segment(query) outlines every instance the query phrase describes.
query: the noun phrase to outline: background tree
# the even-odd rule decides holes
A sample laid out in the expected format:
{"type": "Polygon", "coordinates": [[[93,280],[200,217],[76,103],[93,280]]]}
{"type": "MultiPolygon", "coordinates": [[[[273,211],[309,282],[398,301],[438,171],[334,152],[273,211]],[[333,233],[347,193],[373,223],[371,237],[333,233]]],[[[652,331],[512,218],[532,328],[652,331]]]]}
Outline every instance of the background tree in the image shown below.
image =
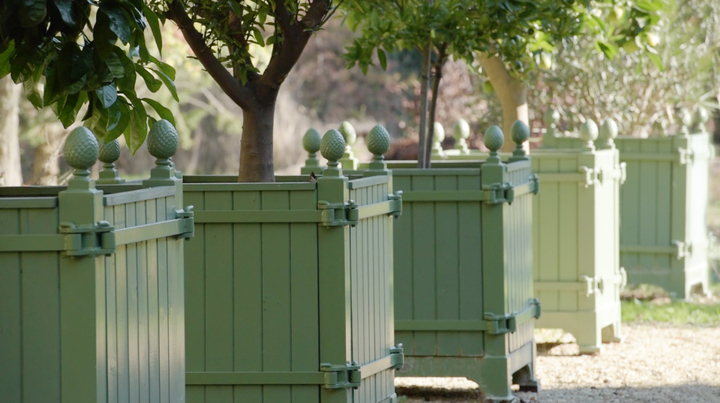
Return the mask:
{"type": "Polygon", "coordinates": [[[239,182],[274,182],[273,151],[273,120],[278,91],[305,48],[312,34],[321,28],[334,12],[333,0],[269,0],[216,2],[209,0],[176,0],[167,4],[166,16],[177,24],[198,59],[222,89],[243,111],[243,129],[241,145],[239,182]],[[250,46],[272,47],[272,55],[266,68],[261,71],[250,53],[250,46]]]}
{"type": "Polygon", "coordinates": [[[142,0],[100,0],[96,2],[57,0],[8,0],[0,3],[0,78],[10,75],[14,82],[23,84],[25,96],[37,108],[50,107],[66,128],[73,124],[82,107],[87,104],[83,120],[100,137],[108,141],[123,135],[130,149],[135,152],[145,140],[148,126],[154,119],[148,115],[147,105],[160,116],[172,120],[172,115],[165,107],[149,98],[138,98],[135,89],[137,75],[141,76],[150,90],[158,91],[163,84],[176,96],[173,82],[175,70],[149,53],[143,30],[149,25],[154,35],[158,50],[162,49],[159,19],[142,0]]]}
{"type": "Polygon", "coordinates": [[[13,83],[9,77],[0,79],[0,186],[18,186],[22,184],[22,175],[20,159],[19,139],[18,135],[19,127],[19,115],[18,111],[21,92],[21,87],[13,83]]]}

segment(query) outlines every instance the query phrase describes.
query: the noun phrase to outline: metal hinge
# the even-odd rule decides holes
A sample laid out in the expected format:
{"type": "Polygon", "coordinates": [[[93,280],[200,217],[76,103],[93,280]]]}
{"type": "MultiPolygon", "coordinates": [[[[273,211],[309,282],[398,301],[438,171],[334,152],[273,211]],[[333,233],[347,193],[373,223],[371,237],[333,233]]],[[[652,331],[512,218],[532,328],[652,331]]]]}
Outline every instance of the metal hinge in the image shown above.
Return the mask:
{"type": "Polygon", "coordinates": [[[357,205],[353,200],[343,203],[332,203],[325,201],[318,201],[318,209],[322,211],[321,216],[321,225],[328,227],[333,227],[349,225],[354,226],[358,224],[358,218],[357,205]]]}
{"type": "Polygon", "coordinates": [[[402,197],[403,191],[398,191],[394,194],[388,194],[388,200],[391,201],[391,213],[394,218],[399,218],[402,214],[402,197]]]}
{"type": "Polygon", "coordinates": [[[507,183],[497,183],[489,185],[483,186],[482,188],[485,194],[485,198],[486,203],[491,204],[501,204],[506,202],[510,204],[514,201],[514,189],[512,185],[506,182],[507,183]]]}
{"type": "Polygon", "coordinates": [[[693,251],[693,246],[691,243],[687,243],[673,239],[672,244],[675,250],[675,254],[678,260],[691,255],[693,251]]]}
{"type": "Polygon", "coordinates": [[[540,183],[539,178],[537,174],[534,174],[530,175],[529,179],[532,184],[532,193],[537,195],[539,193],[540,183]]]}
{"type": "Polygon", "coordinates": [[[681,165],[692,164],[694,161],[695,155],[693,150],[686,149],[682,148],[677,148],[677,152],[679,156],[679,164],[681,165]]]}
{"type": "Polygon", "coordinates": [[[90,226],[77,226],[73,223],[65,222],[60,223],[59,232],[65,235],[65,245],[63,254],[67,256],[79,257],[86,256],[92,256],[109,255],[115,252],[115,240],[114,227],[110,226],[107,221],[99,221],[98,223],[90,226]]]}
{"type": "Polygon", "coordinates": [[[183,209],[175,211],[176,218],[182,220],[182,228],[183,232],[178,235],[178,238],[189,239],[194,237],[194,206],[190,205],[183,209]]]}
{"type": "Polygon", "coordinates": [[[324,373],[324,387],[327,389],[341,389],[358,388],[361,384],[363,379],[389,369],[401,369],[404,364],[404,356],[402,344],[389,348],[390,354],[382,358],[366,364],[362,366],[353,361],[344,365],[334,365],[326,363],[321,364],[320,370],[324,373]]]}
{"type": "Polygon", "coordinates": [[[487,325],[487,334],[501,334],[515,332],[517,329],[518,324],[522,324],[531,318],[539,318],[541,313],[540,301],[536,298],[529,299],[530,305],[521,311],[517,311],[512,313],[500,315],[485,312],[483,318],[487,325]]]}

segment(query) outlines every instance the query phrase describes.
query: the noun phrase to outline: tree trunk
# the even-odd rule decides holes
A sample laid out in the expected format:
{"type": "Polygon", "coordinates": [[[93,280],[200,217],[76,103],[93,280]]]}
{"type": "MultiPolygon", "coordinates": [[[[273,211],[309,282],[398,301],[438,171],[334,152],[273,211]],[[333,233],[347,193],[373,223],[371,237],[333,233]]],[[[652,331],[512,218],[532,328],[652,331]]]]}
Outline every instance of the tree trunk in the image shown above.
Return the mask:
{"type": "MultiPolygon", "coordinates": [[[[510,138],[510,128],[516,120],[520,120],[529,125],[527,97],[527,91],[522,81],[510,75],[501,58],[497,56],[488,57],[483,53],[481,59],[488,77],[500,101],[503,113],[503,118],[502,125],[505,136],[505,142],[501,151],[511,151],[515,149],[515,145],[510,138]]],[[[528,146],[526,142],[525,146],[527,151],[528,146]]]]}
{"type": "Polygon", "coordinates": [[[273,131],[275,100],[269,105],[263,105],[257,104],[251,108],[243,109],[243,129],[241,142],[240,165],[238,182],[274,182],[273,145],[273,131]]]}
{"type": "Polygon", "coordinates": [[[426,136],[432,137],[431,128],[427,128],[428,110],[428,95],[429,79],[431,67],[432,43],[428,42],[427,48],[421,51],[422,60],[421,69],[421,94],[419,135],[418,152],[418,168],[427,168],[426,155],[425,149],[427,140],[426,141],[426,136]]]}
{"type": "Polygon", "coordinates": [[[18,113],[21,90],[21,86],[14,83],[9,75],[0,80],[0,186],[22,186],[22,176],[18,133],[19,129],[19,118],[18,113]]]}
{"type": "Polygon", "coordinates": [[[48,124],[44,124],[41,130],[41,134],[45,140],[35,148],[35,153],[33,163],[32,178],[29,184],[43,186],[54,186],[58,184],[59,168],[58,160],[60,152],[60,147],[65,131],[59,124],[53,123],[48,124]]]}
{"type": "Polygon", "coordinates": [[[425,146],[425,152],[426,168],[431,168],[432,150],[432,146],[434,139],[434,128],[437,104],[439,93],[439,88],[442,77],[442,71],[445,61],[445,54],[446,44],[444,44],[439,48],[437,61],[434,66],[434,72],[432,88],[432,96],[429,108],[429,119],[428,121],[429,133],[426,139],[425,146]]]}

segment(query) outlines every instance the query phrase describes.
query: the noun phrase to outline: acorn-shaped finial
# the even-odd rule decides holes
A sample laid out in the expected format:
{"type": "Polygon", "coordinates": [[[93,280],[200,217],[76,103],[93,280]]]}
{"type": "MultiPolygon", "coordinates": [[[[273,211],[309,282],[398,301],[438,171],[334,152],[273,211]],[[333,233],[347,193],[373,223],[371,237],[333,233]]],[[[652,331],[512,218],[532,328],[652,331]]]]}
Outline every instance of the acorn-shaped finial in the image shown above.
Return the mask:
{"type": "Polygon", "coordinates": [[[445,132],[444,128],[441,123],[435,121],[433,128],[433,142],[432,153],[436,155],[442,155],[443,153],[442,143],[445,138],[445,132]]]}
{"type": "Polygon", "coordinates": [[[614,140],[618,134],[618,127],[616,122],[611,118],[606,118],[603,122],[600,128],[597,142],[598,148],[605,149],[614,149],[614,140]]]}
{"type": "Polygon", "coordinates": [[[99,153],[99,159],[103,164],[103,168],[99,173],[99,178],[95,183],[104,184],[112,184],[123,183],[125,180],[119,177],[118,172],[115,168],[115,162],[120,158],[120,145],[119,140],[115,139],[107,143],[103,141],[100,142],[99,153]]]}
{"type": "Polygon", "coordinates": [[[75,129],[68,135],[63,148],[63,152],[67,163],[76,170],[76,176],[79,170],[87,170],[95,164],[98,158],[99,152],[99,147],[98,142],[94,134],[87,128],[82,126],[75,129]]]}
{"type": "Polygon", "coordinates": [[[311,128],[306,131],[303,137],[302,143],[305,150],[314,157],[315,153],[320,150],[320,145],[322,138],[319,132],[315,128],[311,128]]]}
{"type": "Polygon", "coordinates": [[[587,119],[581,127],[580,134],[581,139],[586,142],[585,148],[588,149],[594,150],[594,142],[598,137],[599,130],[597,124],[591,119],[587,119]]]}
{"type": "Polygon", "coordinates": [[[468,122],[461,118],[454,123],[453,127],[453,131],[452,135],[455,140],[455,144],[454,148],[460,150],[465,153],[469,152],[468,151],[468,147],[467,140],[470,135],[470,127],[468,122]]]}
{"type": "Polygon", "coordinates": [[[389,148],[390,142],[390,137],[388,132],[384,126],[380,125],[376,125],[372,129],[367,136],[366,141],[368,150],[376,157],[382,157],[384,153],[386,153],[389,148]]]}
{"type": "Polygon", "coordinates": [[[526,154],[522,144],[529,140],[530,135],[530,131],[528,127],[524,122],[520,120],[516,120],[511,127],[510,132],[510,136],[512,140],[516,143],[516,148],[513,152],[513,159],[525,158],[526,154]]]}
{"type": "Polygon", "coordinates": [[[699,133],[704,133],[707,131],[706,124],[709,119],[709,115],[707,111],[703,106],[699,106],[696,110],[693,117],[693,122],[695,126],[695,131],[699,133]]]}
{"type": "Polygon", "coordinates": [[[552,107],[550,107],[544,112],[543,120],[545,125],[546,131],[543,137],[543,147],[552,147],[556,139],[558,133],[557,128],[557,123],[560,119],[560,115],[558,111],[552,107]]]}
{"type": "Polygon", "coordinates": [[[342,134],[338,130],[332,129],[326,132],[321,141],[320,146],[320,151],[323,157],[327,159],[329,167],[337,167],[338,161],[342,158],[346,144],[342,134]]]}
{"type": "Polygon", "coordinates": [[[155,123],[148,133],[148,137],[147,144],[148,150],[152,156],[159,160],[166,160],[172,157],[177,150],[179,143],[179,136],[174,126],[167,119],[161,119],[155,123]]]}
{"type": "Polygon", "coordinates": [[[501,128],[495,125],[493,125],[487,129],[484,136],[483,141],[485,145],[490,151],[490,156],[497,156],[499,151],[502,147],[504,143],[504,135],[501,128]]]}
{"type": "Polygon", "coordinates": [[[681,109],[679,112],[679,116],[681,123],[682,129],[681,127],[681,132],[684,134],[689,134],[693,122],[693,118],[691,113],[686,109],[681,109]]]}
{"type": "Polygon", "coordinates": [[[547,127],[549,127],[555,124],[559,121],[560,117],[560,115],[558,111],[552,107],[549,107],[544,114],[543,119],[544,122],[547,127]]]}
{"type": "Polygon", "coordinates": [[[351,146],[355,144],[357,136],[355,129],[350,122],[344,120],[340,126],[339,131],[342,135],[344,139],[346,146],[351,146]]]}

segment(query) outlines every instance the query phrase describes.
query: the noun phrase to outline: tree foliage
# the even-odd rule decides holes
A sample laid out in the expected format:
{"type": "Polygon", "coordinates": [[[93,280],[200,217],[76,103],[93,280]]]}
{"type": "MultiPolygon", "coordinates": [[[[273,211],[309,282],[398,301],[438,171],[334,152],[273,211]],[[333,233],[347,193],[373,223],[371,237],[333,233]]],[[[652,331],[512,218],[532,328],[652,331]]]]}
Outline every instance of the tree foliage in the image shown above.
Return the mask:
{"type": "Polygon", "coordinates": [[[23,84],[26,96],[36,108],[50,107],[65,127],[71,126],[83,106],[87,105],[83,120],[98,136],[108,141],[124,135],[131,150],[135,152],[145,140],[148,126],[154,119],[149,113],[149,108],[162,118],[172,119],[172,114],[165,106],[148,98],[138,98],[135,88],[138,75],[143,79],[147,88],[155,92],[165,85],[177,100],[174,84],[175,70],[151,54],[143,32],[149,26],[154,36],[157,48],[161,51],[160,18],[141,0],[105,0],[91,1],[69,0],[6,0],[0,6],[0,78],[10,74],[14,82],[23,84]]]}

